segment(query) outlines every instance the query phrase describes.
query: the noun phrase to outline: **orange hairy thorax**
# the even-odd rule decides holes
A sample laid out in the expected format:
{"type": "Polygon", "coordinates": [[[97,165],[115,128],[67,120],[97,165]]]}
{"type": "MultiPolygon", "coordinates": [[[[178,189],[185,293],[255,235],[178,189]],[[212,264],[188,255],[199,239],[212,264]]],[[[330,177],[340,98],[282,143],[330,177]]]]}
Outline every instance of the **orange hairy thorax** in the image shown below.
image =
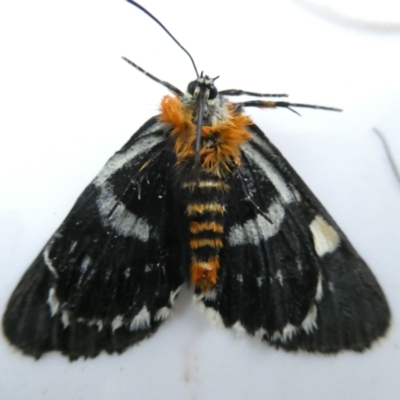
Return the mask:
{"type": "MultiPolygon", "coordinates": [[[[235,110],[233,105],[228,103],[226,116],[221,119],[217,120],[210,126],[202,126],[202,146],[200,152],[201,167],[207,172],[220,177],[230,172],[234,163],[240,165],[240,151],[239,147],[249,139],[251,135],[245,127],[252,124],[251,119],[235,110]]],[[[161,113],[159,117],[160,121],[172,125],[171,135],[175,140],[175,145],[174,150],[179,164],[195,157],[196,125],[194,121],[194,108],[184,104],[178,96],[165,96],[161,102],[161,113]]]]}

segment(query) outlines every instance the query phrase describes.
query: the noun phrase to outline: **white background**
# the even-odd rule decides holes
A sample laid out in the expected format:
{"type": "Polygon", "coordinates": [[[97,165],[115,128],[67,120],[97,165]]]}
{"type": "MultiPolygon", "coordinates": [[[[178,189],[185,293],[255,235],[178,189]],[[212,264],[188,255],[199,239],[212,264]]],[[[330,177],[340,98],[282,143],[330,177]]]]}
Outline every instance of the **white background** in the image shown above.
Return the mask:
{"type": "MultiPolygon", "coordinates": [[[[303,110],[301,118],[286,110],[249,110],[255,121],[284,154],[335,218],[374,272],[384,289],[392,308],[393,322],[388,335],[365,354],[344,353],[337,356],[283,353],[247,337],[237,338],[230,330],[214,328],[192,305],[190,292],[181,294],[174,314],[153,338],[133,347],[120,356],[101,355],[97,359],[72,363],[55,352],[36,362],[8,346],[5,340],[0,340],[0,399],[7,399],[206,399],[280,399],[396,399],[400,392],[399,312],[400,307],[400,184],[394,177],[381,143],[371,129],[376,126],[385,134],[395,157],[400,164],[400,9],[391,1],[351,1],[334,3],[336,8],[321,8],[322,1],[269,0],[223,1],[143,0],[143,4],[163,22],[192,54],[199,68],[211,76],[221,75],[217,87],[291,94],[290,101],[344,108],[344,113],[303,110]]],[[[62,220],[79,194],[113,153],[151,116],[156,114],[160,99],[167,91],[122,61],[121,55],[126,56],[150,72],[184,90],[195,75],[188,58],[148,17],[122,0],[19,0],[0,3],[0,305],[1,313],[21,275],[62,220]]]]}

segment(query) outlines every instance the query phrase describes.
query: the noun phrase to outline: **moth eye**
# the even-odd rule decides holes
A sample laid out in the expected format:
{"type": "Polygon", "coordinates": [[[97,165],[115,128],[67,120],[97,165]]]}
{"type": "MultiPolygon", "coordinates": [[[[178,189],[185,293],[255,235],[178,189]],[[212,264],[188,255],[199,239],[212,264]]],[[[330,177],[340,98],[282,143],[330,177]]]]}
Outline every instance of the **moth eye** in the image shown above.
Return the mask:
{"type": "Polygon", "coordinates": [[[187,92],[192,95],[193,95],[197,85],[197,81],[194,81],[190,82],[187,88],[187,92]]]}
{"type": "Polygon", "coordinates": [[[212,100],[216,98],[218,93],[218,91],[214,85],[211,85],[209,88],[209,100],[212,100]]]}

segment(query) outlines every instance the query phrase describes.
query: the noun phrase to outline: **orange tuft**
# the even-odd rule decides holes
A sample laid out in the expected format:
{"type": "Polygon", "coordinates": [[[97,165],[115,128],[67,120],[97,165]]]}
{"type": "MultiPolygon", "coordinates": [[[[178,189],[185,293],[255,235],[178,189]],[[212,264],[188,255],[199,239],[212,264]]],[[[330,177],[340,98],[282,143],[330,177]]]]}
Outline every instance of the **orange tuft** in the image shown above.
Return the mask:
{"type": "Polygon", "coordinates": [[[217,247],[222,248],[223,246],[222,240],[220,239],[191,239],[190,242],[190,246],[192,249],[196,249],[201,247],[205,247],[208,246],[216,248],[217,247]]]}
{"type": "Polygon", "coordinates": [[[234,111],[233,107],[230,107],[228,117],[212,126],[203,126],[203,137],[214,136],[216,140],[216,145],[208,147],[203,146],[200,152],[200,156],[202,161],[202,167],[214,174],[218,176],[223,176],[225,172],[230,172],[233,163],[240,163],[240,146],[248,141],[251,135],[245,128],[253,123],[249,117],[234,111]]]}
{"type": "Polygon", "coordinates": [[[193,109],[183,104],[178,96],[173,97],[169,96],[164,96],[161,102],[161,113],[159,117],[160,121],[167,123],[173,127],[171,134],[175,139],[175,145],[174,149],[179,163],[180,162],[189,158],[194,157],[194,146],[196,134],[196,128],[193,122],[193,109]]]}
{"type": "Polygon", "coordinates": [[[219,233],[223,233],[223,227],[222,225],[215,222],[200,222],[192,221],[190,224],[190,233],[195,234],[206,231],[211,231],[219,233]]]}
{"type": "MultiPolygon", "coordinates": [[[[232,164],[240,164],[240,146],[249,140],[251,135],[245,128],[253,123],[250,118],[240,113],[235,109],[233,104],[227,104],[227,113],[226,117],[220,120],[216,120],[211,126],[202,126],[202,133],[203,143],[200,151],[201,167],[208,172],[220,177],[224,176],[227,172],[231,172],[232,164]]],[[[161,112],[159,120],[173,126],[171,135],[175,140],[174,150],[179,163],[194,157],[195,155],[194,147],[196,138],[196,126],[193,121],[194,117],[194,109],[184,104],[178,96],[173,97],[169,96],[165,96],[162,100],[161,105],[161,112]]]]}
{"type": "Polygon", "coordinates": [[[205,262],[194,259],[192,260],[191,269],[191,282],[195,285],[201,288],[202,292],[207,292],[211,286],[215,285],[217,281],[217,272],[219,268],[219,261],[218,257],[212,256],[209,260],[205,262]]]}
{"type": "Polygon", "coordinates": [[[189,204],[186,209],[187,214],[190,215],[203,214],[206,212],[216,213],[220,214],[224,214],[226,210],[225,209],[224,205],[221,205],[217,203],[208,203],[204,204],[198,203],[192,203],[194,204],[189,204]]]}

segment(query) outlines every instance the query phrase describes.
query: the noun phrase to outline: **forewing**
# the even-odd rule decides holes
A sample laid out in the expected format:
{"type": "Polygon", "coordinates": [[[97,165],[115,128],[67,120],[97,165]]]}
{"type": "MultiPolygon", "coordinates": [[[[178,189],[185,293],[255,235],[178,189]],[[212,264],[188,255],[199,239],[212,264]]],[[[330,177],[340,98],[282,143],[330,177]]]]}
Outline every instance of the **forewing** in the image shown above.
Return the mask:
{"type": "Polygon", "coordinates": [[[182,280],[179,264],[173,244],[169,243],[179,219],[171,205],[170,174],[174,156],[165,134],[165,126],[154,118],[147,122],[120,151],[111,158],[100,173],[81,195],[68,216],[20,281],[9,302],[3,321],[5,333],[11,342],[28,354],[38,357],[46,351],[59,350],[73,359],[82,356],[95,357],[100,351],[119,352],[153,332],[168,315],[182,280]]]}
{"type": "Polygon", "coordinates": [[[266,138],[256,126],[251,126],[252,139],[242,149],[241,172],[233,175],[227,210],[224,247],[221,252],[219,278],[217,285],[211,292],[204,294],[197,293],[197,300],[206,307],[206,311],[215,320],[242,331],[246,331],[262,338],[277,346],[291,350],[304,349],[309,351],[336,352],[345,349],[362,351],[387,330],[390,319],[390,311],[383,292],[368,267],[323,207],[280,153],[266,138]],[[268,216],[269,221],[258,211],[252,201],[268,216]],[[249,193],[252,203],[246,198],[249,193]]]}

